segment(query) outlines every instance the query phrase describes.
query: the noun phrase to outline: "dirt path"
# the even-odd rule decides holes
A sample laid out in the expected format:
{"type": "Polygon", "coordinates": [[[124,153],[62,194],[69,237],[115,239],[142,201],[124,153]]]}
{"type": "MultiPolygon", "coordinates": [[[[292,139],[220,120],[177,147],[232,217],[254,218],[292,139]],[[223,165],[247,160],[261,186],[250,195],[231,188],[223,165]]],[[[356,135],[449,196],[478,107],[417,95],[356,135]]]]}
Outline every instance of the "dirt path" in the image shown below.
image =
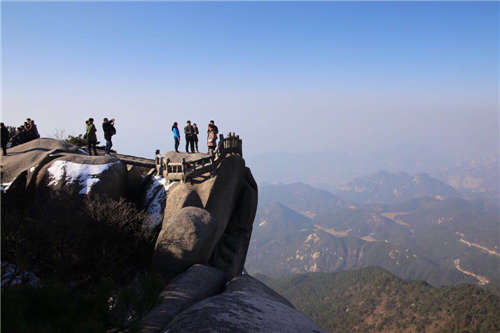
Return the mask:
{"type": "MultiPolygon", "coordinates": [[[[464,238],[460,238],[459,241],[469,246],[470,247],[475,247],[491,255],[492,255],[500,257],[500,253],[497,252],[493,250],[479,244],[470,242],[464,239],[464,238]]],[[[463,237],[463,234],[459,234],[462,236],[463,237]]]]}
{"type": "Polygon", "coordinates": [[[407,226],[405,227],[409,227],[411,226],[397,217],[400,216],[407,215],[410,213],[408,212],[385,212],[380,214],[382,215],[382,216],[387,218],[400,225],[407,226]]]}
{"type": "Polygon", "coordinates": [[[478,275],[470,271],[468,271],[464,269],[460,266],[460,259],[455,259],[454,261],[455,267],[456,269],[466,275],[471,276],[477,279],[480,286],[481,285],[485,285],[489,283],[490,282],[486,277],[478,275]]]}
{"type": "Polygon", "coordinates": [[[337,237],[347,237],[352,230],[352,229],[349,228],[349,229],[342,231],[337,231],[333,228],[327,228],[318,224],[315,224],[317,225],[313,225],[318,229],[321,230],[330,234],[337,237]]]}

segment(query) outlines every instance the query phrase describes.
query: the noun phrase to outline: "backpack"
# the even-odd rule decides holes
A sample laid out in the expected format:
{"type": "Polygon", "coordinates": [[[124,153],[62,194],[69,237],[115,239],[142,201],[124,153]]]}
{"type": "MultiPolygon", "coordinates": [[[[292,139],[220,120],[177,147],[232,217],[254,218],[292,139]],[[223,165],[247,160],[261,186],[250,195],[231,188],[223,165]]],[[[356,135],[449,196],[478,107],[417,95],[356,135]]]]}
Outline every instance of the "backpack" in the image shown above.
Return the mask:
{"type": "Polygon", "coordinates": [[[116,134],[116,130],[114,126],[112,124],[110,127],[110,135],[112,136],[116,134]]]}

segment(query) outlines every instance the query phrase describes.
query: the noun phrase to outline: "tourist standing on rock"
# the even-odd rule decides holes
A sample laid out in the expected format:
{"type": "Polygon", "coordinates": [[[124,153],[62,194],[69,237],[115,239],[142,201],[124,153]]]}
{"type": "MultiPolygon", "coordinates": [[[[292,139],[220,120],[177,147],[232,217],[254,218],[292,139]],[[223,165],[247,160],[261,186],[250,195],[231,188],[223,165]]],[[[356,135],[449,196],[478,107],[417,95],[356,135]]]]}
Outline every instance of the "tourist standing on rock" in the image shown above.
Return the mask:
{"type": "Polygon", "coordinates": [[[94,120],[93,118],[89,118],[86,122],[86,130],[85,137],[87,138],[89,155],[92,155],[92,147],[94,151],[94,155],[97,155],[96,146],[97,142],[96,129],[94,124],[94,120]]]}
{"type": "Polygon", "coordinates": [[[9,140],[9,132],[7,128],[4,124],[3,121],[1,124],[0,122],[1,140],[1,144],[3,155],[4,156],[8,155],[7,154],[7,144],[9,140]]]}
{"type": "Polygon", "coordinates": [[[189,120],[188,120],[184,129],[185,136],[186,142],[186,152],[189,153],[189,146],[191,149],[191,153],[194,153],[194,139],[193,137],[194,133],[194,129],[189,120]]]}
{"type": "Polygon", "coordinates": [[[178,148],[180,144],[180,134],[178,128],[178,123],[176,122],[175,121],[172,127],[172,131],[174,138],[175,148],[175,150],[178,154],[178,148]]]}
{"type": "Polygon", "coordinates": [[[111,147],[113,146],[112,141],[112,136],[116,134],[116,130],[114,126],[115,119],[108,120],[108,118],[104,118],[102,128],[103,126],[104,137],[106,141],[106,143],[105,154],[109,155],[111,151],[111,147]]]}
{"type": "Polygon", "coordinates": [[[11,139],[11,147],[12,147],[25,143],[25,137],[26,139],[24,126],[19,126],[21,127],[18,127],[15,134],[11,139]]]}
{"type": "Polygon", "coordinates": [[[213,120],[211,120],[208,126],[207,137],[207,142],[208,146],[209,154],[213,154],[215,150],[217,145],[217,141],[218,129],[213,120]]]}
{"type": "Polygon", "coordinates": [[[196,123],[194,123],[193,126],[193,132],[194,130],[193,136],[193,140],[196,152],[199,153],[198,144],[198,139],[199,131],[198,127],[196,123]]]}
{"type": "Polygon", "coordinates": [[[155,160],[156,176],[161,176],[162,167],[163,163],[163,159],[162,157],[159,149],[157,149],[155,153],[155,160]]]}
{"type": "Polygon", "coordinates": [[[40,138],[39,131],[38,133],[37,127],[33,119],[28,118],[27,121],[29,125],[29,130],[27,130],[31,133],[29,134],[32,139],[36,139],[40,138]]]}
{"type": "Polygon", "coordinates": [[[31,119],[29,118],[28,117],[24,123],[24,127],[26,131],[25,132],[25,142],[31,141],[34,137],[31,125],[31,119]]]}

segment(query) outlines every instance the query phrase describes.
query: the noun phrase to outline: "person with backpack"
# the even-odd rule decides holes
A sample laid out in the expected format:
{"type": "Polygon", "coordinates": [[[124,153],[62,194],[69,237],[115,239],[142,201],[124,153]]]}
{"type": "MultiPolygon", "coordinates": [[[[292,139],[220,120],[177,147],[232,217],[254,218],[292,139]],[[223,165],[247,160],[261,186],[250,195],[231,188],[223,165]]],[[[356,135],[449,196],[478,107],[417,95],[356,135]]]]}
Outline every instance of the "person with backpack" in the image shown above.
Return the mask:
{"type": "Polygon", "coordinates": [[[179,153],[178,148],[180,144],[180,134],[178,128],[178,123],[176,122],[174,122],[172,126],[172,131],[174,138],[175,150],[178,154],[179,153]]]}
{"type": "Polygon", "coordinates": [[[191,149],[191,153],[194,153],[194,139],[193,137],[194,133],[194,129],[189,120],[188,120],[184,129],[185,136],[186,142],[186,152],[189,153],[189,146],[191,149]]]}
{"type": "Polygon", "coordinates": [[[85,136],[87,140],[88,144],[88,151],[89,155],[92,155],[92,147],[94,151],[94,155],[98,156],[96,148],[97,140],[96,132],[97,132],[96,128],[94,124],[94,120],[93,118],[89,118],[86,122],[86,129],[85,136]]]}
{"type": "Polygon", "coordinates": [[[105,155],[109,155],[110,154],[112,146],[113,146],[112,141],[112,136],[116,134],[116,130],[114,126],[115,119],[108,120],[108,118],[104,118],[102,128],[103,126],[104,137],[106,141],[105,155]]]}
{"type": "Polygon", "coordinates": [[[3,122],[0,123],[1,137],[1,144],[3,155],[4,156],[8,155],[7,154],[7,144],[9,141],[9,132],[7,128],[4,124],[3,122]]]}

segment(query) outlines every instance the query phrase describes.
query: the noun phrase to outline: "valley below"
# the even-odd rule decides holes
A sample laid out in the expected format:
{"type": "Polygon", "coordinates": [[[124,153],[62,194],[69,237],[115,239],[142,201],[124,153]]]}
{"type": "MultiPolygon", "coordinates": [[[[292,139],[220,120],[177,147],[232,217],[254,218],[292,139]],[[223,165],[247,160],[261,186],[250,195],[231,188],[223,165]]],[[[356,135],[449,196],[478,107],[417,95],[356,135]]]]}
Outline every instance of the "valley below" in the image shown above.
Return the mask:
{"type": "Polygon", "coordinates": [[[491,204],[494,200],[474,199],[429,176],[409,177],[398,175],[392,178],[390,172],[366,177],[361,184],[351,184],[343,189],[352,189],[353,193],[343,196],[341,191],[334,194],[302,183],[282,184],[268,184],[260,187],[259,204],[246,263],[247,270],[289,299],[298,308],[326,330],[332,332],[441,332],[464,331],[495,332],[499,330],[500,242],[500,223],[497,206],[491,204]],[[380,193],[392,193],[398,195],[387,195],[381,198],[380,193]]]}

